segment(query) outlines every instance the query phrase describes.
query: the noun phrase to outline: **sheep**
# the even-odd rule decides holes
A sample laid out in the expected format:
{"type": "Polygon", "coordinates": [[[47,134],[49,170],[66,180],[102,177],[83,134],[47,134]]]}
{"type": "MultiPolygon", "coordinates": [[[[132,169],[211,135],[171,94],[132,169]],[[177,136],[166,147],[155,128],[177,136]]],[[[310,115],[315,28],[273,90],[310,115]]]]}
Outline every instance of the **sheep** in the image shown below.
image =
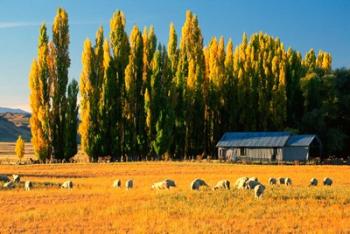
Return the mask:
{"type": "Polygon", "coordinates": [[[134,180],[131,179],[127,180],[125,184],[126,188],[127,190],[128,188],[128,190],[133,188],[133,181],[134,180]]]}
{"type": "Polygon", "coordinates": [[[326,186],[331,186],[333,182],[332,179],[328,178],[330,177],[325,177],[323,181],[323,185],[326,186]]]}
{"type": "Polygon", "coordinates": [[[281,186],[283,184],[288,186],[292,184],[292,180],[289,178],[287,177],[283,178],[285,177],[280,177],[279,179],[278,177],[278,182],[281,186]]]}
{"type": "Polygon", "coordinates": [[[259,182],[254,180],[250,180],[250,179],[246,182],[245,187],[245,189],[252,190],[258,185],[261,183],[259,182]]]}
{"type": "Polygon", "coordinates": [[[280,176],[277,180],[279,185],[285,184],[285,178],[281,177],[280,176]]]}
{"type": "Polygon", "coordinates": [[[13,181],[9,181],[7,182],[2,186],[5,188],[10,188],[8,189],[13,188],[15,187],[15,186],[13,181]]]}
{"type": "Polygon", "coordinates": [[[238,189],[242,189],[245,188],[246,182],[250,179],[247,177],[240,177],[242,178],[238,178],[235,183],[235,187],[238,189]]]}
{"type": "Polygon", "coordinates": [[[270,177],[268,180],[268,184],[273,185],[275,185],[277,182],[276,178],[270,177]]]}
{"type": "Polygon", "coordinates": [[[168,189],[169,187],[167,182],[165,181],[160,181],[162,182],[157,182],[152,185],[151,188],[154,189],[158,190],[163,189],[168,189]]]}
{"type": "Polygon", "coordinates": [[[120,188],[121,186],[121,181],[122,180],[119,179],[115,180],[113,184],[113,188],[120,188]]]}
{"type": "Polygon", "coordinates": [[[309,187],[310,186],[317,186],[318,182],[319,181],[315,178],[312,178],[310,181],[309,187]]]}
{"type": "Polygon", "coordinates": [[[171,187],[176,187],[176,185],[175,181],[170,179],[166,179],[165,182],[166,182],[168,187],[170,188],[171,187]]]}
{"type": "Polygon", "coordinates": [[[203,186],[208,187],[207,183],[204,180],[200,179],[196,178],[198,179],[196,179],[192,181],[190,186],[192,190],[199,190],[201,186],[202,187],[203,186]]]}
{"type": "Polygon", "coordinates": [[[286,177],[285,180],[285,184],[288,186],[292,185],[292,180],[290,178],[286,177]]]}
{"type": "Polygon", "coordinates": [[[5,182],[6,182],[10,181],[9,177],[5,175],[0,175],[0,181],[5,182]]]}
{"type": "Polygon", "coordinates": [[[70,181],[65,181],[61,186],[61,188],[70,189],[74,188],[73,187],[73,182],[69,180],[70,181]]]}
{"type": "Polygon", "coordinates": [[[19,183],[20,181],[20,176],[18,175],[13,175],[12,178],[13,176],[13,180],[15,183],[19,183]]]}
{"type": "Polygon", "coordinates": [[[258,182],[258,178],[256,177],[251,177],[248,179],[254,181],[258,182]]]}
{"type": "Polygon", "coordinates": [[[30,181],[25,181],[25,182],[24,186],[26,191],[27,191],[31,190],[32,186],[32,182],[30,181]]]}
{"type": "Polygon", "coordinates": [[[220,180],[220,182],[219,180],[215,186],[214,186],[213,190],[222,189],[224,189],[229,190],[230,188],[230,181],[226,180],[220,180]]]}
{"type": "Polygon", "coordinates": [[[262,194],[263,195],[265,188],[265,186],[259,183],[257,186],[256,185],[254,189],[255,195],[255,196],[257,199],[261,198],[262,194]]]}

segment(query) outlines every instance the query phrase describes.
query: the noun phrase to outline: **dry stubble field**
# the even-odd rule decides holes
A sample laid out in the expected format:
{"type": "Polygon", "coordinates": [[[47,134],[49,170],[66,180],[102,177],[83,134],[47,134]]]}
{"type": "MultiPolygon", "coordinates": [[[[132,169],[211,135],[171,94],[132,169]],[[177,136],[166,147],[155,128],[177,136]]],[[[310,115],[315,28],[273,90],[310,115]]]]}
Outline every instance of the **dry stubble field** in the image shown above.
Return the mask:
{"type": "Polygon", "coordinates": [[[28,232],[33,233],[109,233],[206,233],[261,232],[350,232],[350,166],[273,166],[233,165],[227,164],[158,162],[158,163],[86,164],[27,165],[23,166],[7,165],[0,165],[0,174],[19,173],[23,180],[59,182],[69,179],[73,180],[75,186],[71,191],[53,187],[38,187],[26,192],[23,188],[0,191],[0,233],[28,232]],[[220,179],[227,178],[233,183],[239,176],[257,176],[265,185],[269,176],[290,176],[294,182],[292,187],[267,186],[263,199],[256,201],[252,191],[233,190],[227,191],[206,191],[194,192],[189,189],[189,183],[196,177],[204,178],[211,186],[220,179]],[[166,178],[171,178],[177,181],[177,188],[165,191],[152,191],[150,187],[152,183],[166,178]],[[334,181],[334,186],[330,187],[319,186],[315,188],[307,187],[309,179],[314,176],[320,179],[329,175],[334,181]],[[115,178],[125,179],[132,178],[135,182],[135,188],[129,191],[122,189],[113,189],[111,185],[115,178]]]}

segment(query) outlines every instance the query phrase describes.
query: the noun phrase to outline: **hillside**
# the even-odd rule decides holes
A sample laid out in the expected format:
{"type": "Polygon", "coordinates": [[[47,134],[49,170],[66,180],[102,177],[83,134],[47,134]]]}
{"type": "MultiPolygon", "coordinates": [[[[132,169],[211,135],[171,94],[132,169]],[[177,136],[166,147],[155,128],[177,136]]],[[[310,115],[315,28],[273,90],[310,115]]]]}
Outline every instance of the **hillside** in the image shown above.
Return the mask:
{"type": "Polygon", "coordinates": [[[6,112],[8,113],[0,113],[0,142],[9,141],[16,141],[16,140],[20,134],[26,141],[30,141],[30,133],[29,122],[30,114],[26,113],[12,113],[6,112]]]}
{"type": "Polygon", "coordinates": [[[4,107],[0,107],[0,113],[12,113],[23,114],[27,114],[29,113],[21,109],[17,109],[4,107]]]}

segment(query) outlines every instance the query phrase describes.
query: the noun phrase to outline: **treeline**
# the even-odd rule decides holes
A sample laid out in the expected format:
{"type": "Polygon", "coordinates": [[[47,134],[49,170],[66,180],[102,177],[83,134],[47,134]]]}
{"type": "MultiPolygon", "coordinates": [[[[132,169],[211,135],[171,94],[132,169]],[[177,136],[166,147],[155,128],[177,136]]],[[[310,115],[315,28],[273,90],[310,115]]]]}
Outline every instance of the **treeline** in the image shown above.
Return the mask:
{"type": "MultiPolygon", "coordinates": [[[[332,56],[323,50],[316,53],[312,48],[303,58],[300,52],[290,49],[285,49],[283,44],[279,39],[263,33],[256,33],[249,38],[243,33],[242,42],[234,47],[233,42],[229,39],[225,44],[224,37],[214,38],[205,47],[197,16],[188,11],[179,40],[173,23],[170,27],[167,47],[157,42],[153,26],[145,27],[142,32],[137,26],[133,27],[129,37],[125,30],[126,19],[122,11],[116,11],[111,18],[109,38],[105,38],[103,27],[98,28],[94,42],[88,39],[84,43],[82,58],[82,70],[80,80],[80,108],[81,122],[79,126],[82,148],[94,162],[100,156],[110,155],[113,160],[137,160],[166,157],[182,159],[198,155],[216,155],[215,145],[225,131],[277,131],[286,130],[298,133],[315,133],[321,138],[325,154],[347,154],[349,150],[348,142],[349,130],[349,94],[350,72],[346,70],[331,71],[332,56]]],[[[58,54],[63,51],[53,32],[53,42],[45,42],[48,46],[48,61],[54,60],[55,67],[49,64],[48,69],[54,78],[49,75],[48,95],[49,101],[41,104],[48,113],[40,116],[49,116],[54,113],[58,113],[59,118],[49,118],[54,123],[69,123],[61,119],[76,119],[76,84],[68,97],[64,85],[51,95],[56,83],[67,83],[65,69],[69,68],[68,44],[69,40],[67,23],[67,37],[64,53],[66,57],[58,59],[58,54]],[[56,112],[55,99],[61,105],[56,112]]],[[[62,130],[63,139],[71,139],[75,129],[73,122],[68,128],[58,124],[57,129],[62,130]]],[[[43,145],[51,145],[51,139],[57,139],[48,134],[48,141],[44,141],[43,145]]],[[[61,140],[67,151],[70,146],[67,140],[61,140]]],[[[68,157],[69,153],[58,154],[54,149],[54,155],[68,157]]],[[[44,137],[46,126],[54,126],[43,121],[44,137]]],[[[39,38],[38,65],[41,57],[39,38]]],[[[53,31],[58,29],[53,25],[53,31]]],[[[64,12],[61,8],[58,12],[64,12]]]]}

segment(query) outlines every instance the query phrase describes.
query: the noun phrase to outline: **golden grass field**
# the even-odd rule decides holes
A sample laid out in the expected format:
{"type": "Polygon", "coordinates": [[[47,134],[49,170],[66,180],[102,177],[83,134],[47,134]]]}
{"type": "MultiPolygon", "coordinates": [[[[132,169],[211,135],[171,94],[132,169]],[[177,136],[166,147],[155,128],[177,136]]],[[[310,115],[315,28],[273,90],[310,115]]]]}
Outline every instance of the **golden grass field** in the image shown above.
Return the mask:
{"type": "Polygon", "coordinates": [[[293,233],[307,232],[318,233],[350,232],[350,166],[275,166],[241,165],[210,163],[155,162],[149,163],[94,164],[0,165],[0,174],[20,174],[23,180],[30,180],[36,182],[63,182],[68,179],[72,180],[75,186],[71,191],[54,187],[35,187],[30,191],[25,191],[22,187],[11,190],[0,190],[0,233],[237,233],[244,232],[259,233],[263,232],[274,233],[288,232],[293,233]],[[190,191],[189,184],[196,177],[204,178],[212,187],[219,179],[228,178],[232,184],[240,176],[256,176],[266,185],[268,177],[288,176],[292,178],[294,184],[290,187],[278,186],[272,187],[267,185],[263,198],[259,200],[255,199],[252,191],[231,189],[230,191],[190,191]],[[151,191],[152,183],[169,177],[177,182],[177,188],[160,191],[151,191]],[[332,177],[334,185],[330,187],[318,186],[314,188],[307,187],[310,177],[316,177],[320,180],[326,176],[332,177]],[[133,190],[113,189],[112,184],[117,177],[124,181],[129,178],[134,179],[135,186],[133,190]]]}

